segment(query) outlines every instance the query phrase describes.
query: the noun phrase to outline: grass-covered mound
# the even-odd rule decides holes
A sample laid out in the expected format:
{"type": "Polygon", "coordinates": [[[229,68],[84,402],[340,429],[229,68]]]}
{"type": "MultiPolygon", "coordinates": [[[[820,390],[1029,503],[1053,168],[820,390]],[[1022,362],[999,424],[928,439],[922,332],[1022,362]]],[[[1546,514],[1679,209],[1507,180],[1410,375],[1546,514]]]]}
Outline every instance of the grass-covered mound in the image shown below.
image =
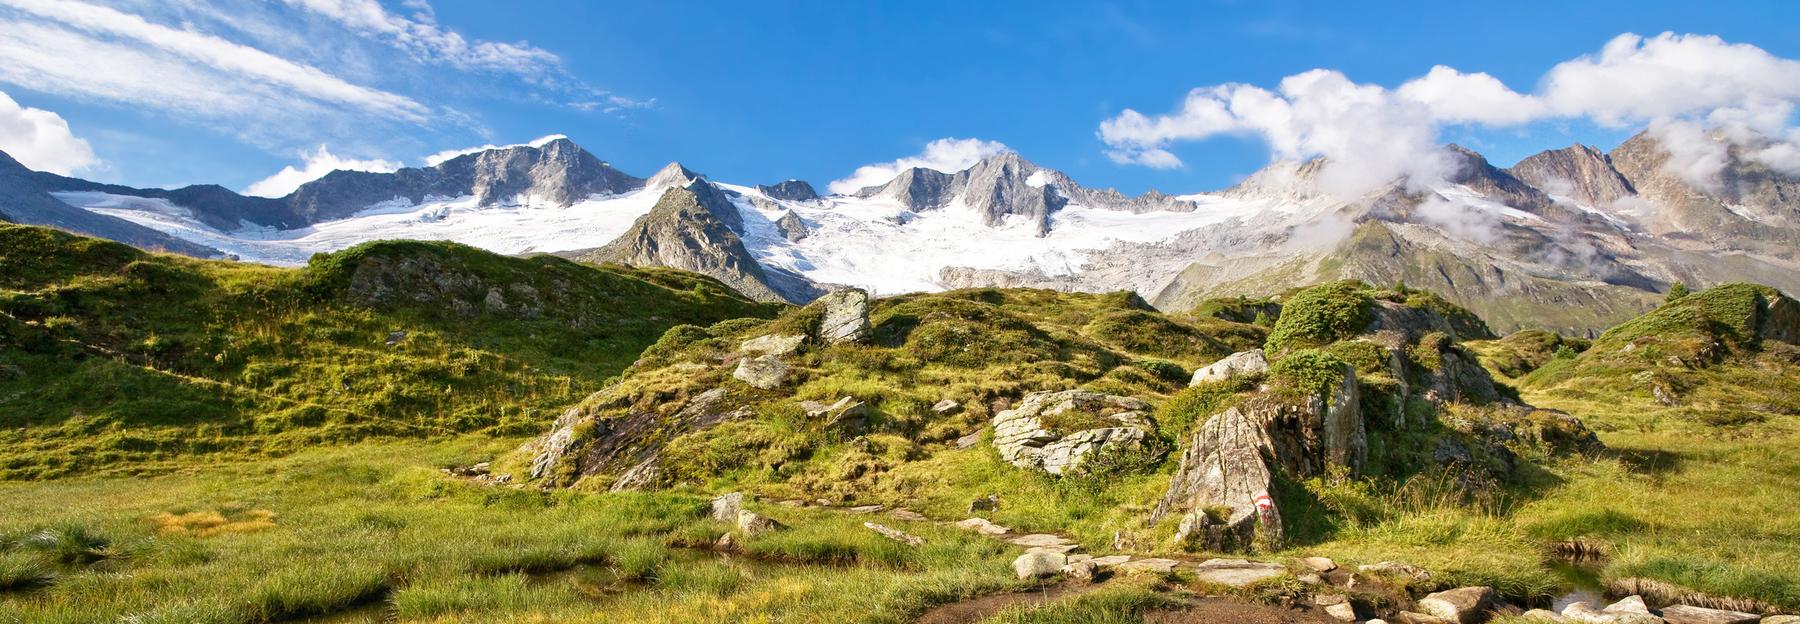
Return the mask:
{"type": "Polygon", "coordinates": [[[1589,347],[1592,342],[1586,339],[1568,337],[1540,329],[1519,330],[1500,339],[1468,341],[1465,346],[1476,353],[1485,367],[1506,379],[1514,379],[1525,375],[1545,365],[1555,358],[1572,358],[1589,347]]]}
{"type": "Polygon", "coordinates": [[[119,244],[33,227],[0,224],[0,478],[44,477],[91,470],[140,471],[188,454],[282,453],[309,445],[378,436],[425,436],[467,432],[516,433],[536,430],[553,417],[552,407],[584,395],[624,368],[670,326],[776,313],[777,308],[752,302],[708,278],[677,271],[585,266],[550,257],[510,258],[451,243],[378,242],[315,258],[305,269],[286,269],[147,253],[119,244]]]}
{"type": "Polygon", "coordinates": [[[1626,415],[1640,427],[1688,426],[1704,432],[1715,426],[1753,426],[1776,418],[1800,415],[1800,378],[1793,373],[1800,358],[1800,304],[1772,288],[1748,284],[1729,284],[1691,294],[1605,332],[1577,357],[1556,358],[1521,379],[1520,387],[1564,401],[1578,401],[1600,412],[1626,415]]]}

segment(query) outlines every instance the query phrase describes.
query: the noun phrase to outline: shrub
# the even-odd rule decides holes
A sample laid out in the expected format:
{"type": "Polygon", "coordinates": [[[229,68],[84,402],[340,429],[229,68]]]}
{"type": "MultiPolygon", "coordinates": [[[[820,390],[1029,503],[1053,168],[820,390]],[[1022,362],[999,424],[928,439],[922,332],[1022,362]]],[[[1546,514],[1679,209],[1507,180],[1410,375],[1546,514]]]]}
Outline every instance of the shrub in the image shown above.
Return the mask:
{"type": "Polygon", "coordinates": [[[1267,352],[1278,354],[1288,349],[1323,345],[1352,336],[1368,325],[1371,320],[1371,298],[1362,283],[1348,280],[1328,283],[1309,288],[1297,294],[1285,305],[1265,345],[1267,352]]]}
{"type": "Polygon", "coordinates": [[[1269,375],[1276,388],[1292,395],[1305,396],[1327,395],[1344,382],[1346,364],[1334,355],[1318,350],[1304,350],[1291,353],[1276,362],[1271,366],[1269,375]]]}

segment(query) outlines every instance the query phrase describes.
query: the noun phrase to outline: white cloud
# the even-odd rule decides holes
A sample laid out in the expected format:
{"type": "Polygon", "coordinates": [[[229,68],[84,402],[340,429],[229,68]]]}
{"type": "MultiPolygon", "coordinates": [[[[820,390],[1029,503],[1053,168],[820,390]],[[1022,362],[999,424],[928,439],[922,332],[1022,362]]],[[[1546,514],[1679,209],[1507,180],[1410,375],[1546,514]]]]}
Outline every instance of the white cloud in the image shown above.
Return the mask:
{"type": "Polygon", "coordinates": [[[484,151],[523,146],[540,147],[552,141],[560,139],[566,139],[567,135],[557,134],[551,134],[523,144],[502,145],[486,144],[474,147],[446,149],[424,157],[425,166],[435,166],[444,162],[463,155],[476,153],[484,151]]]}
{"type": "MultiPolygon", "coordinates": [[[[96,48],[71,60],[82,70],[119,61],[133,61],[125,70],[140,69],[146,54],[161,57],[157,68],[166,71],[187,66],[177,71],[185,78],[198,69],[217,74],[219,79],[205,90],[226,95],[248,83],[316,101],[415,122],[423,122],[431,115],[427,107],[405,96],[352,84],[314,67],[290,61],[256,49],[207,34],[165,26],[111,8],[72,1],[36,0],[0,0],[0,4],[61,28],[31,30],[40,37],[58,39],[87,38],[96,48]],[[108,57],[104,52],[115,51],[126,41],[143,53],[108,57]]],[[[85,71],[68,72],[71,64],[48,58],[49,54],[14,54],[8,60],[26,66],[12,70],[38,73],[73,82],[89,82],[85,71]]],[[[114,91],[113,98],[145,104],[156,104],[155,93],[167,90],[149,88],[145,83],[162,78],[156,73],[128,83],[139,88],[133,91],[114,91]]],[[[9,23],[7,30],[19,28],[22,24],[9,23]]],[[[31,44],[34,37],[15,37],[31,44]]]]}
{"type": "Polygon", "coordinates": [[[248,186],[244,192],[248,195],[267,197],[281,197],[291,193],[300,186],[337,170],[380,172],[391,172],[401,168],[401,163],[378,159],[362,160],[341,158],[331,153],[323,144],[314,151],[301,154],[304,161],[299,168],[289,165],[272,175],[248,186]]]}
{"type": "Polygon", "coordinates": [[[0,92],[0,149],[30,169],[66,175],[94,166],[99,162],[87,141],[74,136],[67,122],[54,112],[21,106],[4,92],[0,92]]]}
{"type": "Polygon", "coordinates": [[[522,78],[535,85],[569,92],[575,98],[566,105],[582,110],[600,110],[609,112],[653,106],[654,100],[634,100],[589,87],[567,73],[559,56],[525,42],[510,43],[467,39],[462,34],[439,25],[429,3],[421,0],[406,3],[411,15],[403,15],[388,11],[378,0],[284,0],[287,4],[337,22],[362,35],[384,41],[422,62],[446,64],[459,69],[506,73],[522,78]]]}
{"type": "Polygon", "coordinates": [[[941,138],[928,143],[920,154],[899,159],[891,162],[866,165],[858,168],[848,177],[830,182],[827,190],[832,193],[849,194],[870,186],[885,184],[907,168],[926,168],[951,173],[967,169],[986,157],[1009,151],[1005,145],[999,142],[974,139],[941,138]]]}
{"type": "Polygon", "coordinates": [[[1224,134],[1255,135],[1268,143],[1275,159],[1304,159],[1322,156],[1330,161],[1323,174],[1333,192],[1353,193],[1387,183],[1397,176],[1432,178],[1449,172],[1437,146],[1440,127],[1457,124],[1511,127],[1552,119],[1584,118],[1606,126],[1647,125],[1672,153],[1669,169],[1699,186],[1715,185],[1725,146],[1705,139],[1712,131],[1778,171],[1800,170],[1800,133],[1792,125],[1794,106],[1800,99],[1800,61],[1778,58],[1755,46],[1727,43],[1716,36],[1664,34],[1649,38],[1627,33],[1612,39],[1599,53],[1566,61],[1548,69],[1535,93],[1518,93],[1492,76],[1441,66],[1392,90],[1376,85],[1355,83],[1336,71],[1314,70],[1284,78],[1276,91],[1241,83],[1193,89],[1177,112],[1152,117],[1129,109],[1101,123],[1098,134],[1108,146],[1106,154],[1116,162],[1167,168],[1181,166],[1170,146],[1224,134]]]}

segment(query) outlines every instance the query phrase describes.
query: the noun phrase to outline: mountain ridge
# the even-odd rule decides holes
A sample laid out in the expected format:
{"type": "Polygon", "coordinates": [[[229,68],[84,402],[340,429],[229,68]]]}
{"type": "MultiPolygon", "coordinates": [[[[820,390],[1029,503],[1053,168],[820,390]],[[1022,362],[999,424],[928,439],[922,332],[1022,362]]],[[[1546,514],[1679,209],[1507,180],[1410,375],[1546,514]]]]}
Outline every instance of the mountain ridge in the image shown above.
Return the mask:
{"type": "Polygon", "coordinates": [[[889,293],[999,284],[1097,292],[1126,286],[1166,310],[1181,310],[1209,297],[1276,294],[1311,279],[1421,280],[1510,330],[1535,322],[1558,331],[1586,334],[1644,309],[1673,283],[1708,284],[1752,280],[1796,290],[1796,239],[1800,184],[1734,155],[1725,177],[1731,187],[1699,188],[1666,171],[1660,143],[1646,130],[1609,153],[1581,145],[1539,152],[1506,169],[1459,145],[1444,148],[1456,173],[1437,183],[1396,180],[1357,197],[1343,198],[1318,188],[1327,161],[1275,162],[1222,191],[1178,196],[1151,191],[1132,198],[1111,189],[1091,189],[1009,150],[953,172],[914,167],[850,194],[821,196],[802,180],[747,186],[719,183],[674,162],[645,179],[618,170],[565,138],[460,155],[432,166],[387,173],[334,172],[279,199],[243,197],[221,187],[193,186],[172,191],[132,189],[40,174],[52,187],[101,195],[100,199],[61,196],[98,212],[179,236],[197,228],[212,228],[201,241],[260,260],[269,246],[302,245],[280,257],[295,258],[372,238],[443,238],[471,242],[505,253],[538,253],[671,266],[708,273],[760,299],[803,303],[835,283],[889,293]],[[193,214],[188,220],[104,204],[105,193],[158,199],[193,214]],[[233,227],[309,222],[301,230],[270,226],[238,250],[233,227]],[[695,195],[690,209],[655,211],[674,187],[695,195]],[[1554,308],[1575,300],[1600,315],[1565,315],[1554,308]]]}

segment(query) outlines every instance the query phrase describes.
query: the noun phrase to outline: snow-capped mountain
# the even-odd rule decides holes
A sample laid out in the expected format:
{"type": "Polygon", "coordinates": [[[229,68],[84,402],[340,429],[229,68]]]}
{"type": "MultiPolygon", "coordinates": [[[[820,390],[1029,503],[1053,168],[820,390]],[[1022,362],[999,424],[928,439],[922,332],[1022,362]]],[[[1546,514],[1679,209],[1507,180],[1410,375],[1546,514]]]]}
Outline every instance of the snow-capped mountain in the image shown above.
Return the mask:
{"type": "Polygon", "coordinates": [[[1531,326],[1582,332],[1647,309],[1674,280],[1696,285],[1747,279],[1799,290],[1796,181],[1732,157],[1725,186],[1700,189],[1667,172],[1655,139],[1640,134],[1610,154],[1583,146],[1547,151],[1502,170],[1466,148],[1445,148],[1458,173],[1443,181],[1398,180],[1358,197],[1343,198],[1318,187],[1325,161],[1275,163],[1227,190],[1178,196],[1150,192],[1133,198],[1108,189],[1092,189],[1010,152],[992,156],[956,173],[916,167],[851,194],[820,195],[803,180],[753,186],[719,182],[674,163],[644,179],[621,172],[566,139],[486,150],[394,173],[334,172],[279,199],[245,197],[218,187],[189,187],[172,191],[134,189],[34,173],[37,191],[100,218],[191,246],[183,254],[217,250],[250,261],[299,265],[315,253],[384,238],[454,240],[502,253],[554,253],[584,260],[671,266],[708,273],[758,299],[804,301],[835,285],[854,285],[883,294],[988,285],[1136,291],[1164,309],[1185,310],[1206,297],[1269,294],[1324,279],[1352,278],[1433,288],[1478,311],[1502,329],[1531,326]]]}

